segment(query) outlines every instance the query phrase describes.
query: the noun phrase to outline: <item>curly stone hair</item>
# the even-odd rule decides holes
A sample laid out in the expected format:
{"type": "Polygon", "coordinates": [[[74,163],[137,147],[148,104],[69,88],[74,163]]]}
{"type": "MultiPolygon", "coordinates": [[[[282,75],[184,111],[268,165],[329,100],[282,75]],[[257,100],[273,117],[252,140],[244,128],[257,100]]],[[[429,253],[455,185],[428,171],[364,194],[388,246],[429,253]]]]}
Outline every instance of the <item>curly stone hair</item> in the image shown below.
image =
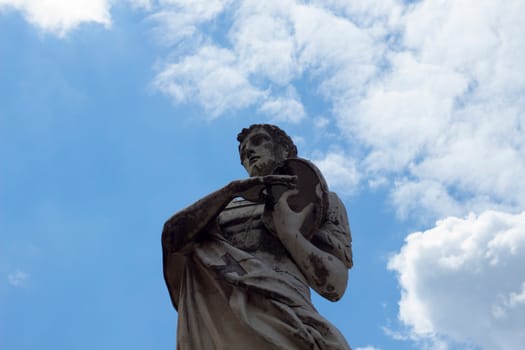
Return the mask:
{"type": "Polygon", "coordinates": [[[269,124],[252,124],[247,128],[243,128],[241,132],[237,135],[237,139],[239,142],[239,154],[240,150],[241,144],[244,140],[253,130],[258,128],[262,128],[269,133],[276,145],[286,148],[287,158],[297,158],[297,148],[288,134],[277,126],[269,124]]]}

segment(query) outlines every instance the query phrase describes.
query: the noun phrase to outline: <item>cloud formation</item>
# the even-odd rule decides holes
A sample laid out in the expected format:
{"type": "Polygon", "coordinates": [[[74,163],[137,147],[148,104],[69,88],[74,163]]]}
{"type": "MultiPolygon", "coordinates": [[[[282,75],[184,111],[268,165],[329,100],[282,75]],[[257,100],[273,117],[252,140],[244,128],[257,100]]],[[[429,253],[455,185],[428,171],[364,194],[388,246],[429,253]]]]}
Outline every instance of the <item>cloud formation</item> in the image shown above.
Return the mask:
{"type": "Polygon", "coordinates": [[[290,96],[279,97],[267,100],[261,105],[260,110],[261,113],[270,117],[272,121],[277,122],[287,122],[296,123],[301,121],[305,116],[304,107],[295,93],[290,96]]]}
{"type": "Polygon", "coordinates": [[[101,24],[107,27],[111,26],[110,7],[110,0],[0,0],[0,10],[5,10],[14,9],[22,12],[26,20],[44,31],[52,33],[62,37],[83,23],[96,23],[101,24]]]}
{"type": "Polygon", "coordinates": [[[314,1],[306,3],[289,0],[285,1],[246,1],[242,2],[218,1],[190,10],[182,5],[183,1],[172,1],[182,13],[192,12],[181,21],[172,21],[177,28],[160,25],[156,29],[168,36],[178,36],[176,58],[168,58],[156,80],[158,88],[179,102],[199,102],[214,118],[232,110],[253,107],[276,122],[299,122],[310,114],[301,102],[302,95],[287,96],[283,91],[297,91],[299,79],[308,79],[318,86],[316,93],[333,113],[327,114],[352,146],[359,144],[362,149],[355,165],[361,176],[374,186],[381,184],[390,186],[392,200],[401,216],[425,216],[431,219],[493,208],[515,211],[525,207],[525,183],[515,181],[516,177],[525,176],[524,94],[525,84],[525,67],[520,58],[525,55],[525,39],[520,26],[519,14],[525,11],[524,2],[508,1],[497,2],[449,1],[427,0],[409,4],[393,1],[314,1]],[[231,17],[231,25],[216,31],[213,22],[219,15],[231,17]],[[184,33],[192,37],[190,45],[182,39],[184,33]],[[225,74],[220,82],[214,81],[219,71],[225,74]],[[204,52],[210,53],[205,58],[215,69],[202,61],[204,52]]]}
{"type": "MultiPolygon", "coordinates": [[[[401,217],[424,217],[431,219],[494,208],[516,212],[525,208],[525,182],[515,180],[525,176],[525,63],[525,44],[520,15],[525,12],[525,3],[521,1],[428,0],[406,3],[394,0],[326,1],[257,1],[119,0],[134,7],[145,9],[158,41],[173,49],[173,54],[162,59],[153,85],[177,103],[195,103],[202,106],[210,118],[249,108],[275,122],[297,123],[308,119],[310,111],[304,105],[300,81],[306,79],[318,87],[314,92],[330,112],[324,114],[347,140],[346,149],[360,147],[348,160],[371,186],[390,186],[392,201],[401,217]]],[[[46,31],[62,36],[82,23],[111,24],[110,0],[0,0],[0,8],[21,10],[27,20],[46,31]]]]}
{"type": "Polygon", "coordinates": [[[216,117],[229,110],[247,107],[263,96],[264,92],[252,85],[236,64],[236,58],[230,50],[219,48],[215,46],[203,46],[196,54],[186,57],[180,62],[167,64],[157,77],[154,83],[157,88],[174,98],[177,102],[198,101],[212,117],[216,117]]]}
{"type": "Polygon", "coordinates": [[[341,152],[331,151],[323,156],[322,158],[314,160],[314,163],[319,167],[326,179],[330,189],[345,194],[351,194],[356,192],[359,181],[360,181],[359,174],[356,167],[355,161],[341,152]]]}
{"type": "Polygon", "coordinates": [[[430,342],[432,348],[436,349],[451,342],[476,345],[482,349],[492,350],[519,349],[525,342],[525,248],[525,213],[511,214],[495,211],[486,211],[477,216],[473,214],[464,219],[452,217],[439,221],[433,229],[408,235],[401,251],[390,259],[388,267],[397,273],[402,295],[399,305],[399,318],[409,329],[409,336],[414,340],[430,342]]]}
{"type": "Polygon", "coordinates": [[[362,161],[369,174],[389,174],[395,176],[393,198],[400,212],[411,212],[418,207],[430,212],[434,218],[446,215],[463,215],[472,210],[478,211],[497,206],[508,211],[525,207],[525,185],[515,179],[525,175],[525,142],[523,109],[525,105],[525,67],[521,59],[525,53],[525,41],[518,24],[518,14],[525,10],[524,2],[506,1],[500,3],[463,1],[440,1],[426,0],[413,5],[400,19],[403,30],[400,43],[404,50],[388,52],[389,72],[373,82],[358,102],[346,101],[337,117],[348,135],[355,135],[364,143],[370,146],[370,152],[362,161]],[[437,206],[427,199],[429,186],[441,205],[437,206]]]}
{"type": "Polygon", "coordinates": [[[188,41],[184,44],[190,47],[196,47],[203,42],[204,34],[200,32],[201,25],[212,20],[222,13],[227,6],[232,3],[232,0],[160,0],[156,1],[149,1],[146,8],[153,11],[149,16],[149,20],[156,25],[154,31],[158,40],[164,45],[168,46],[180,43],[184,38],[188,41]]]}
{"type": "Polygon", "coordinates": [[[159,90],[171,96],[178,102],[186,101],[199,103],[216,117],[227,111],[254,106],[275,121],[299,122],[307,114],[299,98],[295,96],[282,96],[282,92],[295,91],[294,80],[306,75],[319,81],[318,94],[332,94],[334,89],[339,93],[358,90],[376,70],[375,62],[380,58],[368,34],[362,31],[354,24],[321,7],[301,4],[295,1],[250,1],[231,6],[227,0],[207,7],[185,7],[182,1],[172,1],[150,17],[157,23],[156,32],[160,33],[161,41],[181,47],[186,53],[168,59],[155,81],[159,90]],[[207,52],[211,46],[218,49],[207,56],[207,60],[224,62],[224,53],[228,52],[228,66],[235,74],[240,85],[234,86],[236,93],[244,98],[232,98],[230,88],[221,89],[206,83],[214,73],[200,70],[202,52],[207,52]],[[224,33],[228,43],[221,45],[202,29],[204,24],[211,21],[225,10],[232,16],[232,24],[224,33]],[[225,100],[225,106],[217,106],[217,100],[225,100]],[[181,42],[184,38],[191,38],[191,43],[181,42]],[[209,93],[201,94],[202,88],[209,93]],[[349,74],[353,79],[346,79],[349,74]]]}
{"type": "Polygon", "coordinates": [[[23,285],[28,278],[30,276],[26,273],[21,271],[16,271],[12,273],[9,273],[7,277],[8,281],[9,284],[14,287],[19,287],[23,285]]]}

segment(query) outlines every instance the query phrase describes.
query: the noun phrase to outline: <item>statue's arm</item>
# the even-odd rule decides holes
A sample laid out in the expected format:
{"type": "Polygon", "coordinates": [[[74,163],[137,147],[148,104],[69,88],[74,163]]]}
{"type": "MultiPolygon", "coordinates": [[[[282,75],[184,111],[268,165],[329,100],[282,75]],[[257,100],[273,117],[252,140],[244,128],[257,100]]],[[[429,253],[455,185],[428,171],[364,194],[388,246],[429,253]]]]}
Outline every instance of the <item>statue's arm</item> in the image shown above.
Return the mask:
{"type": "MultiPolygon", "coordinates": [[[[300,213],[296,213],[289,208],[286,201],[287,195],[281,197],[274,211],[274,223],[277,232],[282,242],[307,280],[310,286],[321,295],[331,301],[337,301],[342,297],[346,289],[348,278],[348,270],[352,265],[350,232],[345,209],[342,203],[336,195],[331,193],[329,197],[329,214],[327,220],[314,235],[314,239],[320,240],[318,245],[304,237],[300,230],[303,220],[312,208],[307,207],[300,213]]],[[[288,191],[288,195],[293,195],[293,191],[288,191]]]]}
{"type": "Polygon", "coordinates": [[[228,204],[232,197],[234,192],[234,185],[231,183],[214,192],[175,214],[165,222],[162,234],[163,266],[164,278],[174,307],[178,310],[180,285],[186,261],[186,254],[184,254],[184,248],[192,247],[189,243],[193,241],[199,233],[203,231],[207,224],[216,217],[222,208],[228,204]]]}
{"type": "Polygon", "coordinates": [[[212,220],[214,220],[233,198],[238,197],[250,198],[257,197],[262,190],[267,186],[278,184],[292,186],[296,180],[295,176],[279,175],[271,175],[262,177],[252,177],[245,179],[233,181],[220,189],[208,195],[182,210],[173,215],[164,225],[162,235],[162,244],[164,252],[168,254],[174,253],[179,251],[189,243],[195,240],[198,234],[202,232],[212,220]]]}
{"type": "Polygon", "coordinates": [[[220,212],[235,196],[235,190],[234,181],[212,193],[206,196],[175,214],[165,222],[162,233],[162,242],[163,250],[167,253],[174,253],[180,251],[188,243],[194,240],[199,233],[213,220],[215,219],[220,212]]]}

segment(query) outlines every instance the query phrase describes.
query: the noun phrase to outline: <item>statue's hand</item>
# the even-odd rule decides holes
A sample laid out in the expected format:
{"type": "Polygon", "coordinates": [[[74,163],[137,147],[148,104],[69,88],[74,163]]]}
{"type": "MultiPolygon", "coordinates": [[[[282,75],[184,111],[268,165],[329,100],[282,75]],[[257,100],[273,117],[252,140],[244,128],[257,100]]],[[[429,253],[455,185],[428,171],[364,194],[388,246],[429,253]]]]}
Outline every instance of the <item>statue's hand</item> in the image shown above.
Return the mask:
{"type": "Polygon", "coordinates": [[[281,186],[285,186],[289,188],[294,188],[296,183],[297,177],[288,175],[269,175],[265,176],[256,176],[240,180],[236,180],[230,183],[232,189],[235,197],[240,196],[249,201],[258,202],[263,200],[263,190],[277,185],[281,186]]]}
{"type": "Polygon", "coordinates": [[[301,232],[300,229],[306,217],[311,214],[314,208],[314,204],[310,203],[299,212],[296,212],[290,208],[288,201],[288,197],[296,195],[300,192],[296,188],[283,193],[274,207],[273,214],[272,212],[274,226],[279,238],[284,239],[286,235],[293,235],[301,232]]]}

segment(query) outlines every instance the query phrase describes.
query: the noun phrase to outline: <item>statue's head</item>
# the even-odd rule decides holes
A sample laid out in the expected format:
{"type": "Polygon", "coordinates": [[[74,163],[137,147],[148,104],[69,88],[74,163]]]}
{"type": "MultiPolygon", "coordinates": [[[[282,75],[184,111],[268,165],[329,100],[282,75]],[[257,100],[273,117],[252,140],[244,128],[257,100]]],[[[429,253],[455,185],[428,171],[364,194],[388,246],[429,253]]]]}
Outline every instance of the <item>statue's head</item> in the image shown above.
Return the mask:
{"type": "Polygon", "coordinates": [[[297,149],[291,138],[281,129],[276,126],[268,124],[252,124],[249,128],[245,128],[238,134],[237,139],[239,142],[239,151],[241,163],[250,176],[262,176],[271,174],[285,159],[297,157],[297,149]]]}

